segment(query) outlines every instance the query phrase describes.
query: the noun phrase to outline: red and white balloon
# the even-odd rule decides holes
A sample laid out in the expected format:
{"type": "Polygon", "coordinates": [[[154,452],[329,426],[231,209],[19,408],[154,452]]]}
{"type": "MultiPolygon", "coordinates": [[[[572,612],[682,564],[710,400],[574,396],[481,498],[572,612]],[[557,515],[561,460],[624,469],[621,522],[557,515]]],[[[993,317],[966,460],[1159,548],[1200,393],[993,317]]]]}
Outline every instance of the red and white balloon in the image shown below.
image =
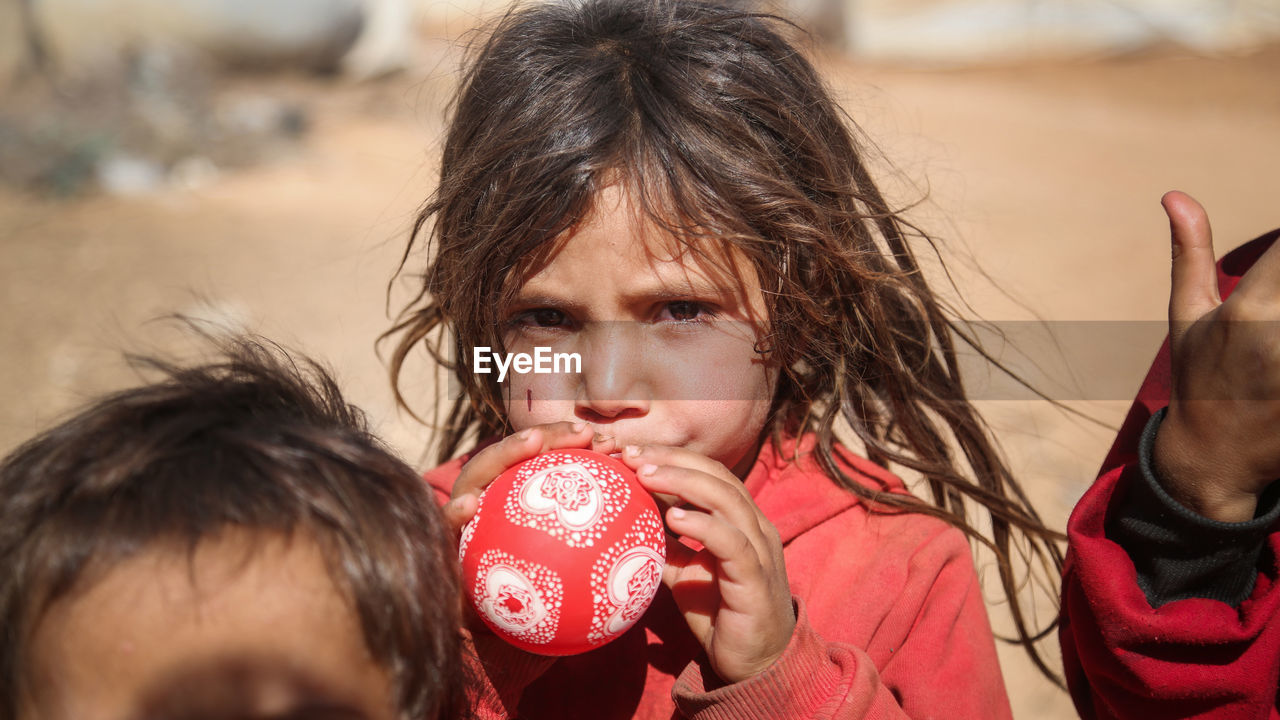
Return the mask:
{"type": "Polygon", "coordinates": [[[627,466],[608,456],[586,450],[570,449],[547,452],[505,471],[480,496],[478,512],[462,532],[460,551],[465,591],[480,616],[498,634],[521,649],[544,655],[570,655],[594,649],[621,635],[639,619],[656,595],[665,563],[665,534],[657,507],[627,466]]]}

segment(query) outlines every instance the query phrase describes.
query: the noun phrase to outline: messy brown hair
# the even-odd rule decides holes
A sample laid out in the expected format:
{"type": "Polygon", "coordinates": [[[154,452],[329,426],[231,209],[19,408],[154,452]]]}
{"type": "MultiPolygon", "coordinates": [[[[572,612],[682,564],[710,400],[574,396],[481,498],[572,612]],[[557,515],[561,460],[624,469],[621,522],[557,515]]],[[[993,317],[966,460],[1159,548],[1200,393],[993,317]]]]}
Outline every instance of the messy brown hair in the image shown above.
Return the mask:
{"type": "Polygon", "coordinates": [[[111,395],[18,448],[0,464],[0,717],[17,717],[29,641],[48,608],[138,552],[164,544],[194,554],[197,544],[231,528],[288,536],[300,533],[320,544],[332,579],[353,606],[372,658],[387,670],[393,682],[392,706],[404,720],[465,717],[460,598],[451,541],[437,507],[418,475],[371,434],[360,410],[346,403],[332,378],[315,362],[295,359],[270,344],[244,339],[224,342],[222,361],[186,368],[157,360],[141,361],[164,376],[157,382],[111,395]]]}
{"type": "Polygon", "coordinates": [[[881,512],[917,512],[944,519],[993,551],[1018,637],[1039,669],[1057,682],[1034,643],[1053,628],[1036,631],[1020,597],[1015,555],[1050,585],[1060,575],[1062,535],[1044,526],[965,393],[957,362],[956,342],[979,345],[927,285],[911,243],[918,240],[935,252],[934,241],[895,212],[872,180],[852,121],[841,111],[811,64],[788,38],[795,30],[780,18],[704,2],[673,0],[581,0],[512,9],[497,21],[464,69],[445,141],[439,186],[417,217],[404,262],[420,247],[431,253],[419,292],[387,335],[398,339],[389,361],[394,386],[409,355],[423,345],[460,386],[440,433],[440,460],[453,456],[465,440],[507,432],[500,386],[488,375],[473,374],[468,347],[503,347],[501,309],[520,280],[553,243],[588,217],[603,186],[619,181],[646,216],[694,252],[701,252],[708,234],[749,259],[764,289],[769,327],[756,348],[780,366],[779,384],[764,433],[776,439],[815,431],[817,458],[828,476],[881,512]],[[846,423],[874,463],[910,469],[924,479],[930,499],[874,492],[847,475],[837,461],[837,430],[846,423]],[[971,523],[968,506],[977,504],[988,516],[971,523]]]}

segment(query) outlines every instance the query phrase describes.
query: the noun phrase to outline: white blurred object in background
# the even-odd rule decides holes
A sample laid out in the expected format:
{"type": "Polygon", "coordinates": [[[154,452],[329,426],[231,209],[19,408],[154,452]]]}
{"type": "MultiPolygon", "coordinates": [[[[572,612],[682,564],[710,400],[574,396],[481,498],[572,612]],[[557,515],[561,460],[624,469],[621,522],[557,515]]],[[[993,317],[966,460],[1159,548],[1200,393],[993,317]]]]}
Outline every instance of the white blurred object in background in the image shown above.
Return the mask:
{"type": "MultiPolygon", "coordinates": [[[[228,64],[338,69],[357,79],[376,77],[410,67],[420,21],[456,36],[510,5],[499,0],[0,0],[0,83],[22,64],[34,38],[58,71],[74,73],[126,48],[161,42],[199,50],[228,64]]],[[[1163,43],[1211,53],[1245,50],[1280,40],[1280,0],[754,0],[729,0],[742,5],[764,7],[794,18],[821,40],[863,59],[950,64],[1121,53],[1163,43]]]]}
{"type": "Polygon", "coordinates": [[[0,0],[0,44],[10,45],[15,41],[26,50],[27,58],[16,57],[12,50],[0,57],[0,63],[35,63],[56,74],[75,76],[94,72],[99,64],[112,62],[122,54],[159,45],[201,54],[218,63],[235,66],[296,67],[311,69],[334,69],[355,42],[364,24],[365,0],[0,0]],[[33,48],[44,57],[31,58],[33,48]]]}
{"type": "Polygon", "coordinates": [[[1166,43],[1205,53],[1245,51],[1280,39],[1280,0],[833,0],[846,5],[843,45],[858,57],[887,61],[932,62],[953,64],[1124,53],[1166,43]]]}
{"type": "MultiPolygon", "coordinates": [[[[1280,0],[756,0],[755,4],[793,18],[819,38],[862,58],[891,61],[963,63],[1121,53],[1165,42],[1208,53],[1242,51],[1280,40],[1280,0]]],[[[506,5],[499,0],[413,0],[423,15],[460,24],[492,15],[506,5]]],[[[751,4],[750,0],[727,0],[739,4],[751,4]]]]}
{"type": "Polygon", "coordinates": [[[366,0],[365,17],[362,30],[355,44],[340,61],[343,74],[358,80],[371,79],[406,69],[412,63],[416,12],[413,0],[366,0]]]}

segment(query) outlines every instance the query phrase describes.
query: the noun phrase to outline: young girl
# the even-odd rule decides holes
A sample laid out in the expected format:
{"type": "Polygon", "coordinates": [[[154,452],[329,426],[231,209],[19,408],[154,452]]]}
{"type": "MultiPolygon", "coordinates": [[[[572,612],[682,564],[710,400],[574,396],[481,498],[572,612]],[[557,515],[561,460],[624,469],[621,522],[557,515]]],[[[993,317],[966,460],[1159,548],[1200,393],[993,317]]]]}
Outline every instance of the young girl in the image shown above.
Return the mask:
{"type": "Polygon", "coordinates": [[[784,37],[789,28],[778,20],[698,1],[585,0],[513,10],[501,19],[466,68],[447,136],[439,188],[417,219],[414,238],[435,248],[420,293],[394,328],[393,379],[421,343],[453,373],[458,389],[442,439],[442,462],[476,439],[482,446],[428,473],[457,528],[475,513],[477,493],[505,468],[548,448],[577,446],[618,454],[662,504],[670,540],[664,590],[634,630],[598,651],[559,660],[527,655],[477,631],[476,646],[489,682],[481,696],[481,717],[564,718],[770,717],[1003,718],[1010,712],[966,535],[993,549],[1020,640],[1043,669],[1019,601],[1011,555],[1017,548],[1051,570],[1061,563],[1055,540],[1031,509],[964,394],[952,343],[961,333],[927,287],[907,239],[914,230],[890,209],[867,172],[845,118],[810,65],[784,37]],[[531,354],[538,348],[581,356],[580,373],[485,375],[476,348],[531,354]],[[925,477],[929,501],[914,497],[887,468],[894,464],[925,477]],[[864,457],[836,441],[843,429],[864,457]],[[986,516],[971,522],[965,508],[977,503],[986,516]]]}

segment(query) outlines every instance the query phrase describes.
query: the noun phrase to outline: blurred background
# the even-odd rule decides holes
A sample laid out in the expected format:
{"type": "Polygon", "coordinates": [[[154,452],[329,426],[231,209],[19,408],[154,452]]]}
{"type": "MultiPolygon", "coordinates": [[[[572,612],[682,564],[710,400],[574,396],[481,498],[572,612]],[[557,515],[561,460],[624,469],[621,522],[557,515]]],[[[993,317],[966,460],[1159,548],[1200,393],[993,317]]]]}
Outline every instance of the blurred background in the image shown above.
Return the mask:
{"type": "MultiPolygon", "coordinates": [[[[181,312],[227,330],[252,330],[325,359],[383,434],[410,460],[426,468],[430,430],[395,408],[375,341],[413,291],[413,272],[394,280],[415,210],[432,190],[441,129],[458,62],[475,26],[506,5],[495,0],[0,0],[0,451],[5,452],[96,394],[138,381],[123,352],[195,353],[191,338],[162,317],[181,312]]],[[[1185,189],[1203,202],[1212,217],[1219,254],[1280,224],[1280,2],[1273,0],[791,0],[764,4],[814,31],[808,47],[841,102],[866,135],[887,190],[940,242],[963,315],[992,322],[991,347],[1062,404],[1057,408],[969,365],[973,393],[1050,524],[1059,528],[1096,469],[1161,337],[1167,296],[1168,235],[1158,198],[1168,189],[1185,189]]],[[[1074,718],[1067,696],[1038,677],[1017,648],[1000,649],[1017,718],[1074,718]]],[[[435,375],[421,362],[404,387],[415,410],[429,414],[435,375]]],[[[928,260],[935,284],[948,282],[939,263],[928,260]]],[[[1052,617],[1052,601],[1040,593],[1042,617],[1052,617]]],[[[992,605],[993,623],[1002,628],[1002,608],[992,605]]]]}

